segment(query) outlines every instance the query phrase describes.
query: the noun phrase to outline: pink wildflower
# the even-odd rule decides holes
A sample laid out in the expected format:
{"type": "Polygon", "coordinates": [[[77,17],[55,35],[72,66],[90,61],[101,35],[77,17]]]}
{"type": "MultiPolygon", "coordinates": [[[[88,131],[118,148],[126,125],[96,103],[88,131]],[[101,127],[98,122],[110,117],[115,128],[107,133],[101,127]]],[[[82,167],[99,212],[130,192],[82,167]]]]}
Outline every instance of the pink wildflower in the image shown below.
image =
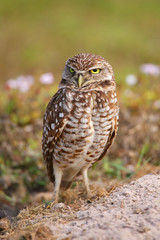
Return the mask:
{"type": "Polygon", "coordinates": [[[40,82],[43,84],[48,84],[46,85],[51,84],[54,82],[54,77],[52,73],[45,73],[41,75],[40,78],[40,82]]]}
{"type": "Polygon", "coordinates": [[[142,64],[140,67],[140,71],[145,74],[150,75],[159,76],[160,74],[160,66],[158,65],[153,64],[149,63],[147,64],[142,64]]]}

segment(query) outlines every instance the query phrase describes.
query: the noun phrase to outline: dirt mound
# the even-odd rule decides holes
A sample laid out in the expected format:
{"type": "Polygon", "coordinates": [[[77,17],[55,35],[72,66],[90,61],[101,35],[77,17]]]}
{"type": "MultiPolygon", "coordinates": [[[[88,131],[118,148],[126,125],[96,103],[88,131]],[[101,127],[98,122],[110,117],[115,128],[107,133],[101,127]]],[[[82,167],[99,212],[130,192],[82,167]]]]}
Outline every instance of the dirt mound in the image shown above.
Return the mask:
{"type": "Polygon", "coordinates": [[[30,240],[55,239],[96,239],[129,240],[143,239],[152,240],[150,239],[159,240],[160,238],[160,173],[156,174],[149,174],[139,179],[114,190],[107,196],[95,200],[91,202],[85,200],[81,200],[81,205],[80,203],[76,209],[74,204],[66,205],[63,202],[55,205],[49,209],[41,205],[37,207],[32,207],[21,210],[18,216],[10,222],[6,219],[2,219],[3,223],[0,221],[1,230],[4,228],[0,238],[13,240],[20,239],[30,240]]]}
{"type": "Polygon", "coordinates": [[[54,236],[59,236],[60,238],[69,236],[73,239],[121,239],[125,240],[140,239],[160,239],[160,175],[147,175],[137,180],[132,182],[128,185],[119,188],[110,194],[111,195],[93,203],[83,211],[78,211],[75,215],[77,219],[66,224],[54,224],[50,225],[50,229],[54,232],[54,236]]]}

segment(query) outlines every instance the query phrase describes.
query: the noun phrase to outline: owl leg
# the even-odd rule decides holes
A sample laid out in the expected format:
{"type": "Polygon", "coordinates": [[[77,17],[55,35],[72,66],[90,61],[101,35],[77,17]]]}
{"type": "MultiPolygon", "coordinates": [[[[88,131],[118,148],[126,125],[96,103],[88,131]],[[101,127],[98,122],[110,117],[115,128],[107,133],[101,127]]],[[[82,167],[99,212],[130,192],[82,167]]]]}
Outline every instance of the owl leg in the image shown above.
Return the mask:
{"type": "Polygon", "coordinates": [[[62,178],[62,169],[57,166],[56,164],[53,164],[54,172],[55,179],[54,194],[54,203],[58,203],[59,191],[62,178]]]}
{"type": "Polygon", "coordinates": [[[83,169],[82,172],[84,184],[87,194],[87,198],[91,198],[91,192],[89,186],[88,177],[87,173],[88,169],[88,167],[87,167],[83,169]]]}

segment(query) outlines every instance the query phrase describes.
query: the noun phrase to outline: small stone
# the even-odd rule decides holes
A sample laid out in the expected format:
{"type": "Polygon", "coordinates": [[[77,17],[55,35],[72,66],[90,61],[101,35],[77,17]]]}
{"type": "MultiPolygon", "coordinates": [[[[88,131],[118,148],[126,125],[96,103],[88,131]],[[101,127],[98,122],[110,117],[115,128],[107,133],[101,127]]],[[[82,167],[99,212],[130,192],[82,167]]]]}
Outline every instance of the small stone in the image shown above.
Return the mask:
{"type": "Polygon", "coordinates": [[[55,210],[61,209],[65,209],[66,207],[67,206],[63,203],[59,203],[55,204],[52,208],[53,209],[57,209],[55,210]]]}

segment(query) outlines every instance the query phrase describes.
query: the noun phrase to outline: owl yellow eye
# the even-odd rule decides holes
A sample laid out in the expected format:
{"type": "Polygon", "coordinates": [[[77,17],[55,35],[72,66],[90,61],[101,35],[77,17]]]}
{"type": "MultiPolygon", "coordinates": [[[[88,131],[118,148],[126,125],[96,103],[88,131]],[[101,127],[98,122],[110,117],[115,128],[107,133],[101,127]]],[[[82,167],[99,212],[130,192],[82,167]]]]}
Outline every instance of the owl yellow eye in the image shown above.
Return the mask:
{"type": "Polygon", "coordinates": [[[100,73],[101,69],[92,69],[90,72],[94,74],[96,74],[100,73]]]}
{"type": "Polygon", "coordinates": [[[74,73],[76,71],[72,68],[71,68],[68,70],[72,73],[74,73]]]}

